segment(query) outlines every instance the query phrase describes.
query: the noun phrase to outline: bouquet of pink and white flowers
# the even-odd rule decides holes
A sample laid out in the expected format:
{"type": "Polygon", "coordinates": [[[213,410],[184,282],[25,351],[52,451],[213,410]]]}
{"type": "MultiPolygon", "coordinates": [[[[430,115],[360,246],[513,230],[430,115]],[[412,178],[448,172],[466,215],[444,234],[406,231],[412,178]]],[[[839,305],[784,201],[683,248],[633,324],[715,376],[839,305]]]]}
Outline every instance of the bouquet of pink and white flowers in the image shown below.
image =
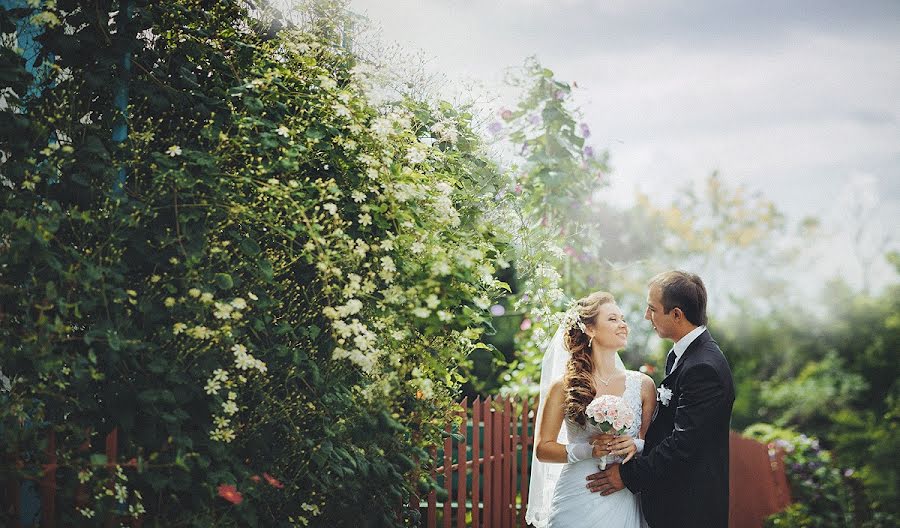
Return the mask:
{"type": "MultiPolygon", "coordinates": [[[[635,416],[629,405],[620,397],[612,395],[601,395],[586,406],[585,413],[590,423],[604,432],[619,435],[623,434],[634,424],[635,416]]],[[[600,469],[604,471],[606,467],[608,454],[601,457],[600,469]]]]}

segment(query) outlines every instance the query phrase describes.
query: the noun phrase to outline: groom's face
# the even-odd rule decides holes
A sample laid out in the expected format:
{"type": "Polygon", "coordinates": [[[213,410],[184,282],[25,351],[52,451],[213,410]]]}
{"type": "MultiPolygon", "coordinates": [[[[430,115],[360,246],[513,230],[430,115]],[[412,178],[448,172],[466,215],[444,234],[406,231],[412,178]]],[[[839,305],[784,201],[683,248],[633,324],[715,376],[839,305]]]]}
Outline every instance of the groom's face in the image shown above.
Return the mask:
{"type": "Polygon", "coordinates": [[[665,314],[663,305],[661,299],[661,289],[655,285],[648,291],[647,308],[644,318],[651,322],[654,329],[660,338],[671,338],[674,328],[674,322],[672,319],[672,312],[665,314]]]}

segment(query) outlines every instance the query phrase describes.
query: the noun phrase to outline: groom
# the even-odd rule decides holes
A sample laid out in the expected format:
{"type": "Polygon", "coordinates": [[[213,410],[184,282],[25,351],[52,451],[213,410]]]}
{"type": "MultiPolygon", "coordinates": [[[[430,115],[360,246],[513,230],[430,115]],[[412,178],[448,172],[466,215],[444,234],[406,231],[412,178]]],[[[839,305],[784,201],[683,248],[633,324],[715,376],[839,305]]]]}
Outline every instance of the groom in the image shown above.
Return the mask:
{"type": "Polygon", "coordinates": [[[647,431],[642,455],[622,465],[613,465],[605,471],[587,476],[589,490],[607,495],[625,488],[640,493],[643,513],[651,528],[678,527],[726,528],[728,524],[729,490],[729,425],[735,393],[729,365],[719,348],[706,329],[706,288],[698,275],[678,271],[670,271],[656,276],[650,282],[645,318],[650,320],[659,337],[675,341],[674,348],[668,353],[664,380],[659,388],[657,411],[647,431]]]}

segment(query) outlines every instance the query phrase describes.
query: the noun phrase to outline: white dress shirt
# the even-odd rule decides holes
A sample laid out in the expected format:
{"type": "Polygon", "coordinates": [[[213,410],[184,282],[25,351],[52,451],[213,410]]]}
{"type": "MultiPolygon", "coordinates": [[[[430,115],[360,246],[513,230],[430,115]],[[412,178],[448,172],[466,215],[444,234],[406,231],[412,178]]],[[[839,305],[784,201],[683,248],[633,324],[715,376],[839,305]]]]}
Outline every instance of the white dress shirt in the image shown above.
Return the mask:
{"type": "Polygon", "coordinates": [[[707,329],[705,325],[701,325],[696,328],[684,336],[678,341],[674,345],[673,349],[675,353],[675,359],[671,371],[674,371],[678,364],[681,357],[692,342],[707,329]]]}

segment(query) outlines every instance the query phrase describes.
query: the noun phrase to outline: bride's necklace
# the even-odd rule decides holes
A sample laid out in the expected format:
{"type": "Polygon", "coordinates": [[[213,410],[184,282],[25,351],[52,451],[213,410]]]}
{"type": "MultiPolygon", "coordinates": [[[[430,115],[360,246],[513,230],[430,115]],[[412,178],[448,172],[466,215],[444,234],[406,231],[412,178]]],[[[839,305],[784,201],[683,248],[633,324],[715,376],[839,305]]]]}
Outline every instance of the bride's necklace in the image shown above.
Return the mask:
{"type": "Polygon", "coordinates": [[[595,375],[595,378],[601,382],[606,386],[608,386],[610,382],[615,375],[616,374],[614,374],[605,379],[601,378],[599,375],[595,375]]]}

